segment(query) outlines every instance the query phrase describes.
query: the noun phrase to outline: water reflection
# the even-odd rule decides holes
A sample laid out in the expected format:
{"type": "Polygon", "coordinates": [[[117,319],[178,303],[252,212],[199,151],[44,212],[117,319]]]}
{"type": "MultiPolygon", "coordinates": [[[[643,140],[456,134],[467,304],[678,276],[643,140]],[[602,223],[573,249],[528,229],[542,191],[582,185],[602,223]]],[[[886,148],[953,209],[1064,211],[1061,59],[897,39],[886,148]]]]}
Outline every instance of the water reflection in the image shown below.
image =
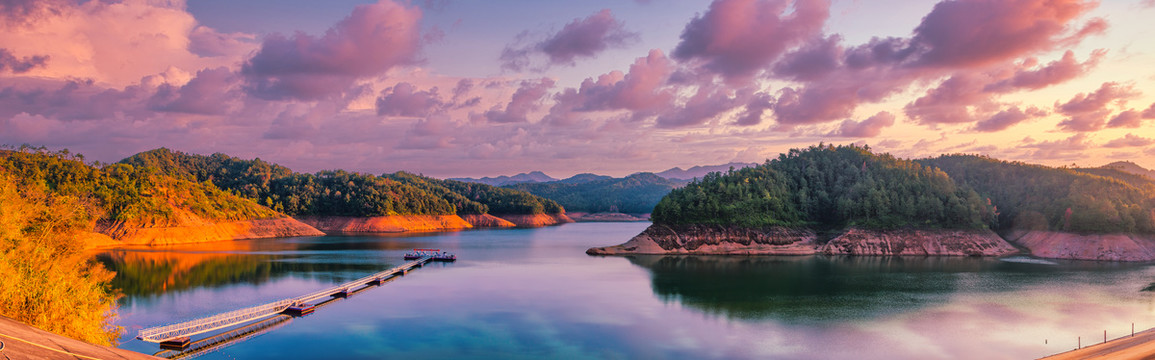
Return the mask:
{"type": "Polygon", "coordinates": [[[967,292],[1006,292],[1041,283],[1048,283],[1089,271],[1100,273],[1116,270],[1125,271],[1142,265],[1110,264],[1085,262],[1045,263],[1007,259],[952,257],[744,256],[694,256],[638,255],[628,257],[630,262],[650,271],[653,294],[666,303],[676,302],[697,310],[738,320],[775,320],[788,323],[834,322],[872,319],[895,314],[907,313],[950,301],[950,297],[964,287],[967,292]],[[999,277],[983,276],[990,273],[1002,273],[999,277]]]}
{"type": "Polygon", "coordinates": [[[410,249],[417,245],[403,240],[384,242],[355,237],[330,237],[317,239],[300,239],[296,241],[268,241],[260,240],[225,242],[164,247],[115,249],[96,254],[95,258],[117,274],[111,285],[129,296],[153,295],[202,287],[210,288],[236,284],[258,285],[292,274],[304,276],[332,276],[336,274],[364,274],[390,267],[395,260],[364,256],[365,251],[388,251],[410,249]],[[356,252],[362,256],[345,256],[356,252]]]}

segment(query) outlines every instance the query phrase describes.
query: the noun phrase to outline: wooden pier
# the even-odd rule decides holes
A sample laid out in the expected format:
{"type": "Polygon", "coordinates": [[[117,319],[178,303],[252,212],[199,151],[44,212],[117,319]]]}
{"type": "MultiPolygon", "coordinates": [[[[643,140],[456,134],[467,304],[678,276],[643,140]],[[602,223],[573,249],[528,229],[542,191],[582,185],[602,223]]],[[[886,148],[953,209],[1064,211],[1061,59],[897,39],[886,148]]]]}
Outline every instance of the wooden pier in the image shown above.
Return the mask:
{"type": "Polygon", "coordinates": [[[281,314],[301,316],[311,312],[317,307],[313,303],[319,300],[327,300],[346,297],[359,291],[368,286],[380,285],[434,260],[432,256],[425,256],[390,269],[369,275],[365,277],[298,297],[286,299],[265,304],[174,324],[144,329],[139,332],[137,338],[144,341],[164,344],[168,348],[187,347],[189,343],[187,339],[192,336],[230,327],[281,314]]]}

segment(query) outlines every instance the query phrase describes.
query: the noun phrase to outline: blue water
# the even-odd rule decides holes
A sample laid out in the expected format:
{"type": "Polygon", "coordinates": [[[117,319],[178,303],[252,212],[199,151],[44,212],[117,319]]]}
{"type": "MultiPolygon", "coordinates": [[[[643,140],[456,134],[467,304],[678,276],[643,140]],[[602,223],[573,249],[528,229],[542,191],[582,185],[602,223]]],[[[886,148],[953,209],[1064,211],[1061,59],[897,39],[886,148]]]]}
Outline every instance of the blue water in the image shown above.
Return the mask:
{"type": "Polygon", "coordinates": [[[1105,329],[1112,338],[1155,326],[1155,294],[1142,290],[1155,282],[1155,268],[1148,264],[1097,263],[1015,258],[831,257],[825,256],[780,257],[666,256],[598,257],[584,254],[587,247],[619,244],[642,230],[647,223],[580,223],[539,229],[483,230],[404,236],[363,236],[269,239],[159,248],[114,250],[97,257],[119,272],[114,285],[124,292],[117,324],[127,330],[120,347],[150,354],[158,351],[157,345],[132,339],[139,329],[199,317],[305,294],[401,264],[403,252],[415,248],[440,248],[458,254],[457,263],[428,265],[392,282],[334,302],[311,315],[294,319],[276,329],[201,356],[206,359],[326,358],[685,359],[691,358],[876,359],[1010,359],[1033,358],[1073,349],[1079,340],[1085,345],[1101,340],[1105,329]]]}

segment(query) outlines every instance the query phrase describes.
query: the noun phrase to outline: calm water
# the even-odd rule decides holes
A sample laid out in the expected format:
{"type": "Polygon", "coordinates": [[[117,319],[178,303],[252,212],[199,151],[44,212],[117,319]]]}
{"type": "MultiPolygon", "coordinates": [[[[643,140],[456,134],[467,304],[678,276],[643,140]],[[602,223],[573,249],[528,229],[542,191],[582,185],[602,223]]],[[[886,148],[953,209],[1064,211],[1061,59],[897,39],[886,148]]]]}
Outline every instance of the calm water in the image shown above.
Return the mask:
{"type": "Polygon", "coordinates": [[[749,358],[1008,359],[1033,358],[1075,348],[1079,336],[1084,345],[1130,332],[1132,321],[1138,330],[1155,327],[1155,293],[1141,291],[1155,280],[1155,268],[1149,265],[963,258],[805,257],[689,257],[667,256],[597,257],[584,255],[586,247],[618,244],[644,229],[647,223],[580,223],[540,229],[470,231],[402,237],[360,236],[273,239],[109,252],[97,257],[119,272],[114,285],[124,291],[118,324],[127,330],[120,347],[152,354],[158,346],[132,339],[139,329],[293,297],[398,265],[406,249],[439,247],[459,254],[458,263],[429,265],[398,280],[333,303],[308,316],[293,319],[277,329],[202,356],[206,359],[312,358],[447,358],[572,359],[749,358]]]}

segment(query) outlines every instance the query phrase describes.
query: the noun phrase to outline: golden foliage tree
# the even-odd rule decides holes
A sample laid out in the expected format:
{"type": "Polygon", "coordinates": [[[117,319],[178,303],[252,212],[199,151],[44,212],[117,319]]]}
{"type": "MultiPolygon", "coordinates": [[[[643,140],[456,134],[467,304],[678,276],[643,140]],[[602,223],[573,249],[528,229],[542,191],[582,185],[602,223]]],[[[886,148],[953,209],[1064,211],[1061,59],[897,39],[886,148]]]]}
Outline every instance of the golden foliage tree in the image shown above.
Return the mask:
{"type": "Polygon", "coordinates": [[[47,331],[101,345],[113,345],[122,330],[110,326],[110,321],[115,315],[116,297],[109,285],[114,274],[93,261],[83,250],[84,238],[91,227],[91,209],[78,197],[48,193],[35,187],[18,185],[11,175],[0,171],[0,314],[47,331]]]}

